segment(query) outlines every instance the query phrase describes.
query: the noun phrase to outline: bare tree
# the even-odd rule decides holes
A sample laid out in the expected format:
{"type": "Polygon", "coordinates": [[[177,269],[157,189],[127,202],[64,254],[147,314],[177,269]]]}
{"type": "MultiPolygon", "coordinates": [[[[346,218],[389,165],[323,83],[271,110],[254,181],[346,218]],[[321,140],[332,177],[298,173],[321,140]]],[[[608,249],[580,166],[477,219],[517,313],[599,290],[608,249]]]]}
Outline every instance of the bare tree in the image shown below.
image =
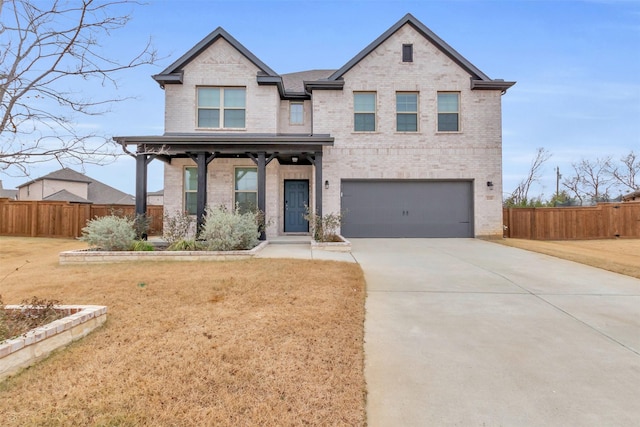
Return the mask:
{"type": "Polygon", "coordinates": [[[511,194],[507,200],[507,204],[518,206],[526,205],[529,201],[529,191],[532,184],[539,181],[541,177],[543,165],[552,155],[547,150],[540,146],[537,150],[526,177],[521,181],[511,194]]]}
{"type": "Polygon", "coordinates": [[[28,174],[29,165],[55,160],[62,165],[73,163],[99,163],[107,156],[115,154],[115,147],[105,136],[80,130],[75,121],[78,116],[105,114],[113,103],[125,99],[112,94],[117,88],[115,77],[119,72],[156,62],[157,54],[148,41],[137,54],[126,60],[110,58],[106,55],[101,44],[114,31],[127,25],[131,17],[124,9],[130,9],[137,3],[126,0],[79,0],[74,1],[12,0],[0,0],[0,105],[0,171],[9,174],[28,174]],[[92,84],[99,84],[105,97],[98,99],[88,98],[81,90],[92,84]]]}
{"type": "Polygon", "coordinates": [[[614,179],[610,174],[611,166],[611,157],[606,157],[593,160],[582,159],[579,163],[573,163],[574,175],[564,180],[563,185],[576,196],[582,204],[583,199],[589,199],[594,202],[603,201],[608,201],[610,196],[609,191],[612,188],[614,179]]]}
{"type": "Polygon", "coordinates": [[[626,189],[633,191],[640,189],[640,159],[632,149],[626,156],[620,159],[621,165],[611,165],[611,174],[618,184],[622,185],[626,189]]]}

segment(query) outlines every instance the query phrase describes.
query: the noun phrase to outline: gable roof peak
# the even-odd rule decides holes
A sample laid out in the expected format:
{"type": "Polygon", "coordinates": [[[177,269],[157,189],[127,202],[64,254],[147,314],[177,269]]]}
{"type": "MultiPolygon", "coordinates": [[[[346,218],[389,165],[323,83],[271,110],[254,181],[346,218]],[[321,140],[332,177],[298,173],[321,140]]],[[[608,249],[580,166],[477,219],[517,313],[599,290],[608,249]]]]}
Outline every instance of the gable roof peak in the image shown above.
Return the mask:
{"type": "Polygon", "coordinates": [[[230,44],[258,68],[260,73],[269,76],[278,76],[277,73],[263,62],[243,45],[226,31],[223,27],[219,26],[189,50],[160,73],[152,76],[162,87],[166,84],[181,84],[183,76],[183,68],[221,37],[230,44]]]}
{"type": "Polygon", "coordinates": [[[472,79],[491,81],[489,77],[468,61],[454,49],[410,13],[407,13],[397,22],[338,70],[329,77],[329,80],[339,80],[347,72],[405,25],[409,24],[417,31],[437,48],[469,73],[472,79]]]}

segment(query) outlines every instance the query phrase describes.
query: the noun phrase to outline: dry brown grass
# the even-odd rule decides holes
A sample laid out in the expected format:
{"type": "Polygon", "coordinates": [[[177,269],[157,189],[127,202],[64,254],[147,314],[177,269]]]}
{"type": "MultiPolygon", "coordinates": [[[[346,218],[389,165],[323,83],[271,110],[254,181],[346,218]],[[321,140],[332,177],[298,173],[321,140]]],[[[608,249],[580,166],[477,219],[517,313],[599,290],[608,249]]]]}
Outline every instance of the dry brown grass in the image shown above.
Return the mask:
{"type": "Polygon", "coordinates": [[[640,278],[640,239],[594,240],[570,241],[548,241],[513,239],[501,239],[495,241],[506,245],[541,253],[593,266],[633,277],[640,278]]]}
{"type": "Polygon", "coordinates": [[[40,426],[81,425],[85,426],[364,425],[365,387],[363,369],[364,278],[358,265],[317,261],[256,259],[244,261],[207,263],[143,263],[79,266],[58,266],[58,251],[80,247],[77,241],[46,239],[25,239],[0,237],[0,281],[0,292],[8,304],[34,295],[61,300],[65,303],[108,305],[108,321],[103,327],[41,363],[0,384],[0,417],[3,426],[40,426]],[[15,271],[27,259],[29,263],[15,271]]]}

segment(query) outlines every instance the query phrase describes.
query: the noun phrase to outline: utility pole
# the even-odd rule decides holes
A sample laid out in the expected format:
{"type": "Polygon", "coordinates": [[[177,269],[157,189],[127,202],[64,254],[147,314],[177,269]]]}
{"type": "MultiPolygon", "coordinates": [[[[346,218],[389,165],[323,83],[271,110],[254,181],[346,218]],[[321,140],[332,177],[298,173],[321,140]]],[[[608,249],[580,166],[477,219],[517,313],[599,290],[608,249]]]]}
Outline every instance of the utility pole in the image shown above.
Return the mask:
{"type": "Polygon", "coordinates": [[[562,176],[560,173],[558,165],[556,168],[556,196],[554,202],[554,207],[556,207],[558,202],[559,194],[559,184],[562,176]]]}

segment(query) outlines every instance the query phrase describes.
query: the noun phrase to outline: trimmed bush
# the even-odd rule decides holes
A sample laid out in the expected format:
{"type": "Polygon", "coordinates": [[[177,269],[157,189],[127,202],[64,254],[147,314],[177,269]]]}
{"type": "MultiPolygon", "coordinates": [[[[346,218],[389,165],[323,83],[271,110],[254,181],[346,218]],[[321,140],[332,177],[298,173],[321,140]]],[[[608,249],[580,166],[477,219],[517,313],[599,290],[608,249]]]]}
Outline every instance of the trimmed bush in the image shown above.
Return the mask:
{"type": "Polygon", "coordinates": [[[203,240],[207,250],[218,251],[245,250],[255,247],[259,242],[259,226],[256,214],[252,212],[240,213],[238,209],[230,211],[223,207],[212,209],[207,209],[202,228],[199,238],[203,240]]]}
{"type": "Polygon", "coordinates": [[[167,251],[198,251],[203,249],[202,247],[203,245],[195,240],[186,239],[182,239],[174,242],[168,246],[167,251]]]}
{"type": "Polygon", "coordinates": [[[107,251],[129,250],[136,236],[133,220],[112,215],[93,219],[89,221],[86,227],[82,228],[82,235],[79,239],[86,242],[92,247],[107,251]]]}

